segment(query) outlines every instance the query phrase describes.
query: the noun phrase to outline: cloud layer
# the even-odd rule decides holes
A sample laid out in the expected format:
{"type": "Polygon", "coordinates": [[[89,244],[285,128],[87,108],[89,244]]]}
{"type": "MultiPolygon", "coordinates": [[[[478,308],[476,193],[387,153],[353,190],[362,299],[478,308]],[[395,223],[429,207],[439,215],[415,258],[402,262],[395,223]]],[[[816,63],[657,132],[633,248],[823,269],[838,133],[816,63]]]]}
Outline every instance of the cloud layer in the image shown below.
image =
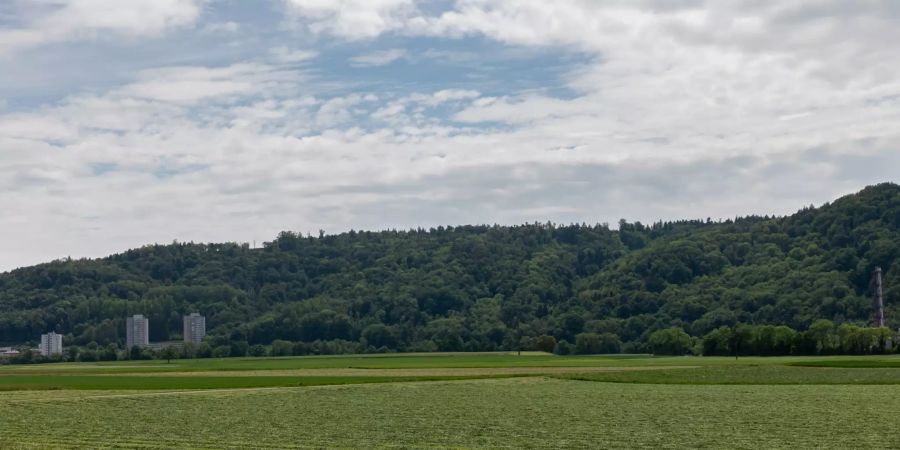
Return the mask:
{"type": "Polygon", "coordinates": [[[0,56],[38,46],[68,40],[79,41],[105,39],[153,37],[175,28],[192,25],[198,19],[204,0],[130,0],[126,2],[115,0],[12,0],[17,25],[0,30],[0,56]]]}
{"type": "MultiPolygon", "coordinates": [[[[50,71],[60,50],[85,56],[74,69],[110,81],[53,95],[54,85],[29,97],[0,87],[0,194],[0,232],[13,237],[0,247],[0,270],[64,256],[97,256],[150,242],[269,239],[282,229],[305,231],[531,221],[615,222],[621,217],[644,220],[784,213],[900,175],[900,46],[900,9],[892,2],[512,1],[460,0],[453,2],[283,0],[250,11],[230,2],[54,0],[0,7],[0,56],[50,71]],[[114,80],[102,65],[116,63],[114,80]]],[[[40,82],[0,74],[0,86],[40,82]]]]}

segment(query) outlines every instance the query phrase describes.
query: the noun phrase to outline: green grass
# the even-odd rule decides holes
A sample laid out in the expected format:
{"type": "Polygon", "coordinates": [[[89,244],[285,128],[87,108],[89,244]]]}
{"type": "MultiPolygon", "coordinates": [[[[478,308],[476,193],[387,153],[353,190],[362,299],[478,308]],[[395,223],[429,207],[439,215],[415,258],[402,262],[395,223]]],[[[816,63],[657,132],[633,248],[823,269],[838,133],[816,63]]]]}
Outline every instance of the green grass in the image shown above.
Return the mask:
{"type": "Polygon", "coordinates": [[[540,353],[524,353],[520,355],[507,353],[481,354],[452,353],[435,355],[425,354],[408,355],[400,354],[376,355],[320,356],[270,358],[236,358],[173,360],[169,363],[157,360],[104,362],[98,363],[59,363],[53,364],[0,366],[0,375],[16,373],[46,374],[147,373],[222,371],[275,370],[343,368],[370,369],[481,368],[526,367],[613,367],[716,366],[788,364],[804,365],[840,364],[844,361],[882,361],[877,364],[900,364],[900,358],[883,356],[862,358],[837,356],[815,357],[743,357],[737,360],[727,357],[654,357],[647,355],[618,355],[558,356],[540,353]]]}
{"type": "Polygon", "coordinates": [[[98,376],[64,375],[62,376],[12,376],[0,377],[0,391],[35,390],[183,390],[206,389],[232,389],[331,385],[423,381],[437,381],[508,377],[509,375],[475,376],[319,376],[269,376],[239,377],[217,376],[213,377],[193,376],[98,376]]]}
{"type": "Polygon", "coordinates": [[[900,368],[900,359],[896,358],[874,357],[863,359],[856,359],[844,358],[828,360],[814,361],[808,361],[790,362],[788,365],[808,367],[824,367],[847,368],[900,368]]]}
{"type": "Polygon", "coordinates": [[[683,363],[683,358],[654,358],[647,355],[633,355],[629,358],[618,355],[602,356],[581,356],[561,357],[548,354],[471,354],[460,353],[432,355],[377,355],[321,356],[270,358],[236,358],[173,360],[169,363],[157,360],[143,361],[123,361],[99,363],[64,363],[21,366],[9,366],[0,368],[0,374],[6,372],[32,372],[77,371],[81,373],[103,373],[114,371],[123,373],[185,371],[234,371],[344,368],[373,369],[456,368],[546,367],[609,367],[636,364],[668,364],[683,363]]]}
{"type": "Polygon", "coordinates": [[[900,448],[900,438],[891,412],[900,409],[900,358],[894,356],[741,358],[651,357],[646,355],[561,357],[545,354],[440,354],[186,360],[171,361],[123,361],[110,363],[9,366],[0,368],[0,448],[238,448],[353,447],[620,448],[900,448]],[[591,368],[608,368],[620,371],[586,373],[591,368]],[[571,373],[550,373],[559,367],[573,368],[571,373]]]}
{"type": "Polygon", "coordinates": [[[419,383],[403,383],[172,393],[143,393],[111,392],[109,396],[86,390],[79,396],[70,392],[0,393],[0,422],[3,426],[3,448],[107,447],[124,448],[352,448],[573,448],[899,448],[900,436],[890,412],[900,409],[900,386],[716,386],[615,384],[541,378],[512,378],[508,379],[419,383]]]}
{"type": "Polygon", "coordinates": [[[511,376],[515,374],[453,372],[461,369],[520,368],[535,369],[532,373],[587,380],[622,383],[701,384],[900,384],[900,357],[881,357],[751,358],[650,357],[646,355],[561,357],[547,354],[441,354],[437,355],[396,355],[266,358],[238,358],[160,361],[123,361],[108,363],[71,363],[0,367],[0,390],[44,389],[135,390],[211,389],[304,386],[328,384],[379,383],[396,381],[445,380],[511,376]],[[628,371],[578,374],[580,368],[620,368],[628,371]],[[552,375],[549,370],[561,367],[573,368],[569,375],[552,375]],[[431,373],[416,373],[418,369],[428,369],[431,373]],[[316,370],[328,370],[332,373],[321,373],[316,370]],[[350,373],[341,373],[347,369],[355,369],[350,373]]]}
{"type": "Polygon", "coordinates": [[[900,385],[900,369],[868,368],[856,369],[820,367],[784,366],[786,365],[764,365],[710,366],[690,369],[677,369],[561,375],[557,377],[580,380],[619,383],[711,385],[720,384],[741,385],[833,385],[837,384],[890,385],[900,385]]]}

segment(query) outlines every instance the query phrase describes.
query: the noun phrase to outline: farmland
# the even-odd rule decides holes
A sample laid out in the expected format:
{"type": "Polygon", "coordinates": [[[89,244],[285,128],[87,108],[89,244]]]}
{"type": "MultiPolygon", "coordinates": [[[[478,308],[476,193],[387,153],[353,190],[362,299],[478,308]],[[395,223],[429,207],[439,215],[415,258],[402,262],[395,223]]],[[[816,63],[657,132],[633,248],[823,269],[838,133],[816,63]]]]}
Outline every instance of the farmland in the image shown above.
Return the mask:
{"type": "Polygon", "coordinates": [[[412,447],[568,447],[891,448],[900,446],[892,411],[900,410],[900,370],[895,357],[734,358],[562,357],[540,354],[449,354],[441,355],[327,357],[156,361],[0,367],[0,416],[4,448],[155,448],[189,447],[193,448],[412,447]]]}

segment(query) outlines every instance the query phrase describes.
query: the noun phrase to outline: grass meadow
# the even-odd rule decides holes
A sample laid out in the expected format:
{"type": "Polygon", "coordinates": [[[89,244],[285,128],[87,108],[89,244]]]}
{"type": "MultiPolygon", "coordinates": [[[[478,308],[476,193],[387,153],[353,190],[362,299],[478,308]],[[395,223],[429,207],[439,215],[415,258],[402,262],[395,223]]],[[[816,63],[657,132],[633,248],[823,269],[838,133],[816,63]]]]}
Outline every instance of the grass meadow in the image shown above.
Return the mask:
{"type": "Polygon", "coordinates": [[[563,357],[541,354],[440,354],[202,360],[154,361],[0,367],[0,448],[662,448],[900,448],[900,434],[894,412],[900,409],[900,368],[895,357],[747,358],[656,358],[639,355],[628,357],[563,357]]]}

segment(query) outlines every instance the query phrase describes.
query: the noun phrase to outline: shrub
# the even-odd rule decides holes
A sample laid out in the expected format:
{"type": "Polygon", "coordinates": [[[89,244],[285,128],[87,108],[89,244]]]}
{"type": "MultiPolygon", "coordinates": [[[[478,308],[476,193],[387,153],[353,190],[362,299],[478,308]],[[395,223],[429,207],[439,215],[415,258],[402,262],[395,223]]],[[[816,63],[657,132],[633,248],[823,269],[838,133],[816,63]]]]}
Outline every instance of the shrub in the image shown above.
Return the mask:
{"type": "Polygon", "coordinates": [[[594,333],[580,333],[576,335],[576,342],[575,346],[577,354],[593,354],[600,353],[600,338],[598,334],[594,333]]]}
{"type": "Polygon", "coordinates": [[[650,345],[654,354],[659,355],[682,355],[690,353],[693,345],[691,337],[679,327],[673,327],[668,329],[658,330],[651,334],[649,340],[650,345]]]}
{"type": "Polygon", "coordinates": [[[550,353],[554,352],[557,345],[556,339],[552,336],[546,335],[541,335],[536,339],[535,344],[535,349],[539,351],[550,353]]]}
{"type": "Polygon", "coordinates": [[[291,356],[293,349],[293,343],[283,340],[273,340],[270,351],[270,356],[291,356]]]}
{"type": "Polygon", "coordinates": [[[572,344],[565,340],[560,340],[557,344],[553,352],[558,355],[569,355],[574,353],[575,349],[572,344]]]}
{"type": "Polygon", "coordinates": [[[604,333],[600,334],[592,333],[581,333],[576,336],[576,351],[580,354],[600,354],[619,353],[621,350],[621,342],[618,336],[612,333],[604,333]]]}
{"type": "Polygon", "coordinates": [[[222,358],[227,357],[231,355],[231,346],[226,345],[222,345],[217,347],[212,350],[212,357],[218,358],[222,358]]]}
{"type": "Polygon", "coordinates": [[[249,354],[250,356],[259,357],[266,356],[267,351],[265,346],[260,344],[255,344],[249,348],[249,354]]]}

